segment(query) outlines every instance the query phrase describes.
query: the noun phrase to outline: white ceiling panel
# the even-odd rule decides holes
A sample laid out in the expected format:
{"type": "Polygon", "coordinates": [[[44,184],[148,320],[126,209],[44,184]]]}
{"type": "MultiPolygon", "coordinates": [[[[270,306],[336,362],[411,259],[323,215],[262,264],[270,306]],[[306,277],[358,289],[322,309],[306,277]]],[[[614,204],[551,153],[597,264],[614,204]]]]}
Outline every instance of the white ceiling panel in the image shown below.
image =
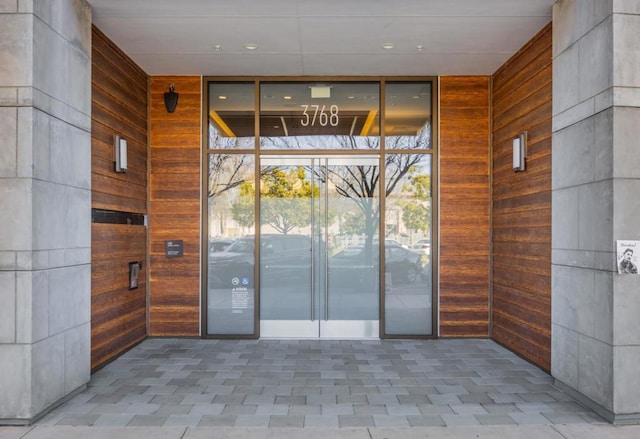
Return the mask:
{"type": "Polygon", "coordinates": [[[552,0],[398,0],[392,1],[356,0],[88,0],[93,7],[94,23],[150,75],[186,74],[197,75],[270,76],[325,75],[412,75],[491,74],[507,59],[551,20],[552,0]],[[394,43],[394,50],[384,50],[382,43],[394,43]],[[245,48],[246,43],[258,44],[254,51],[245,48]]]}

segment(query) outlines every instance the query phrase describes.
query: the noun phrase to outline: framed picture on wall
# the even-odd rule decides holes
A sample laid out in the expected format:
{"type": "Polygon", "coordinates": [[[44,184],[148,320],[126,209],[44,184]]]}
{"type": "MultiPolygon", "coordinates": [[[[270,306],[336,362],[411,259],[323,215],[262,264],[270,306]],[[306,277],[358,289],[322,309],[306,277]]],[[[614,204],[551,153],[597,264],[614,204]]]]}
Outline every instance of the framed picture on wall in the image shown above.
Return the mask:
{"type": "Polygon", "coordinates": [[[136,289],[138,288],[139,273],[141,269],[141,262],[137,261],[133,262],[129,262],[129,290],[136,289]]]}

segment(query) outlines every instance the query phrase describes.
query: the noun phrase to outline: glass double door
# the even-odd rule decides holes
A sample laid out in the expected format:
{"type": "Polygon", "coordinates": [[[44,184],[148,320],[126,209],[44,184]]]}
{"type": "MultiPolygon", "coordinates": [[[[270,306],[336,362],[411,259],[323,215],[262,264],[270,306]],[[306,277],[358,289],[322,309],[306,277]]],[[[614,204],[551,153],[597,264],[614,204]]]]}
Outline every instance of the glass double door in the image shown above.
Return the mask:
{"type": "Polygon", "coordinates": [[[260,161],[259,238],[259,265],[260,337],[297,338],[379,338],[380,268],[379,225],[379,158],[375,156],[263,156],[260,161]]]}

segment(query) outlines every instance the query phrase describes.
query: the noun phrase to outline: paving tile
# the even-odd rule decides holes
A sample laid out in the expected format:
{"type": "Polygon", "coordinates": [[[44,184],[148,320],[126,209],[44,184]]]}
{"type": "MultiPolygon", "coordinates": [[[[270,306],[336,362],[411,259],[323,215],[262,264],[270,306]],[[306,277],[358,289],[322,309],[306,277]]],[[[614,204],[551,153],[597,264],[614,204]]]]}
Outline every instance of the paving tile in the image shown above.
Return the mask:
{"type": "Polygon", "coordinates": [[[429,399],[432,404],[439,405],[449,405],[451,404],[458,405],[462,403],[459,398],[456,394],[446,394],[442,395],[438,394],[436,395],[429,395],[429,399]]]}
{"type": "Polygon", "coordinates": [[[174,414],[179,414],[184,415],[189,413],[192,409],[194,405],[188,404],[182,405],[166,404],[162,404],[154,414],[159,415],[166,415],[168,416],[174,414]]]}
{"type": "Polygon", "coordinates": [[[237,416],[235,424],[235,427],[269,427],[270,415],[241,415],[243,414],[237,416]]]}
{"type": "Polygon", "coordinates": [[[371,394],[366,396],[370,404],[374,405],[383,404],[400,404],[396,395],[381,395],[371,394]]]}
{"type": "Polygon", "coordinates": [[[487,404],[481,404],[488,414],[503,414],[516,412],[520,412],[516,405],[512,403],[501,404],[493,403],[487,404]]]}
{"type": "Polygon", "coordinates": [[[215,395],[212,401],[213,403],[230,404],[234,404],[238,405],[243,403],[247,395],[241,394],[233,394],[231,395],[215,395]]]}
{"type": "Polygon", "coordinates": [[[289,405],[289,409],[288,414],[291,415],[321,415],[321,405],[289,405]]]}
{"type": "Polygon", "coordinates": [[[422,415],[416,404],[386,404],[386,408],[389,415],[422,415]]]}
{"type": "Polygon", "coordinates": [[[95,421],[102,415],[98,414],[88,414],[86,415],[69,415],[65,416],[56,423],[56,425],[82,426],[90,426],[94,425],[95,421]]]}
{"type": "Polygon", "coordinates": [[[269,427],[304,427],[304,422],[305,416],[299,415],[270,415],[269,427]]]}
{"type": "Polygon", "coordinates": [[[168,416],[164,426],[176,426],[195,427],[199,425],[203,416],[204,415],[198,414],[189,414],[183,415],[173,414],[168,416]]]}
{"type": "Polygon", "coordinates": [[[516,423],[520,425],[535,424],[548,424],[549,422],[548,418],[539,413],[535,413],[510,413],[508,414],[516,423]]]}
{"type": "Polygon", "coordinates": [[[171,404],[176,405],[180,404],[183,400],[186,395],[148,395],[153,397],[152,398],[149,403],[158,404],[171,404]]]}
{"type": "Polygon", "coordinates": [[[303,395],[297,395],[293,396],[276,396],[275,400],[275,404],[305,404],[307,400],[307,397],[303,395]]]}
{"type": "Polygon", "coordinates": [[[313,414],[309,414],[304,416],[304,428],[339,428],[339,420],[338,415],[325,415],[313,414]]]}
{"type": "Polygon", "coordinates": [[[588,420],[583,416],[579,414],[573,413],[544,413],[543,416],[549,420],[553,424],[573,424],[588,423],[588,420]]]}
{"type": "Polygon", "coordinates": [[[193,415],[220,415],[226,406],[225,404],[215,403],[208,404],[204,404],[196,403],[198,404],[193,404],[191,409],[189,410],[188,414],[193,415]]]}
{"type": "Polygon", "coordinates": [[[321,404],[321,414],[326,415],[354,415],[354,408],[353,404],[321,404]]]}
{"type": "Polygon", "coordinates": [[[223,415],[241,415],[239,414],[247,415],[256,414],[257,405],[226,405],[222,412],[223,415]]]}
{"type": "Polygon", "coordinates": [[[440,415],[408,415],[406,417],[411,427],[437,427],[446,426],[440,415]]]}
{"type": "Polygon", "coordinates": [[[354,404],[354,411],[356,415],[384,415],[389,414],[385,405],[373,405],[363,404],[365,405],[354,404]]]}
{"type": "Polygon", "coordinates": [[[93,426],[100,427],[123,427],[127,425],[132,419],[135,415],[134,414],[114,413],[105,413],[107,414],[102,414],[93,422],[93,426]]]}
{"type": "Polygon", "coordinates": [[[492,413],[494,414],[476,414],[475,416],[478,421],[481,425],[513,425],[517,423],[511,417],[506,414],[498,414],[492,413]]]}
{"type": "Polygon", "coordinates": [[[441,415],[441,416],[446,426],[450,427],[455,426],[462,426],[481,425],[477,419],[474,415],[464,414],[465,415],[446,414],[441,415]]]}
{"type": "Polygon", "coordinates": [[[375,427],[409,427],[410,425],[408,420],[406,416],[379,415],[373,415],[375,427]]]}
{"type": "Polygon", "coordinates": [[[200,427],[211,426],[234,426],[236,422],[237,415],[203,415],[199,424],[200,427]]]}
{"type": "Polygon", "coordinates": [[[375,427],[374,419],[372,415],[338,415],[339,425],[341,428],[350,427],[375,427]]]}
{"type": "Polygon", "coordinates": [[[130,422],[126,426],[139,426],[143,427],[162,426],[166,421],[169,416],[155,415],[134,415],[130,422]]]}
{"type": "Polygon", "coordinates": [[[454,413],[460,415],[464,415],[469,414],[473,415],[482,414],[487,414],[486,409],[482,405],[478,404],[451,404],[450,406],[454,413]]]}
{"type": "Polygon", "coordinates": [[[285,415],[289,414],[289,405],[285,404],[262,404],[257,406],[255,413],[257,415],[285,415]]]}

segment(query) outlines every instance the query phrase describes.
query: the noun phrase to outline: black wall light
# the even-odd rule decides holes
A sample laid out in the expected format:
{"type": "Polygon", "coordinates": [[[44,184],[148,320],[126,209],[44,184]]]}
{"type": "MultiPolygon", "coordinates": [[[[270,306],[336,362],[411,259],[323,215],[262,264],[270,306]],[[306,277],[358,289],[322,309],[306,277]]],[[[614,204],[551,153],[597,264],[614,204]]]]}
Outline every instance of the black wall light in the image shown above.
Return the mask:
{"type": "Polygon", "coordinates": [[[169,87],[169,91],[164,93],[164,99],[166,108],[169,113],[173,113],[177,106],[179,94],[175,90],[173,82],[169,87]]]}

